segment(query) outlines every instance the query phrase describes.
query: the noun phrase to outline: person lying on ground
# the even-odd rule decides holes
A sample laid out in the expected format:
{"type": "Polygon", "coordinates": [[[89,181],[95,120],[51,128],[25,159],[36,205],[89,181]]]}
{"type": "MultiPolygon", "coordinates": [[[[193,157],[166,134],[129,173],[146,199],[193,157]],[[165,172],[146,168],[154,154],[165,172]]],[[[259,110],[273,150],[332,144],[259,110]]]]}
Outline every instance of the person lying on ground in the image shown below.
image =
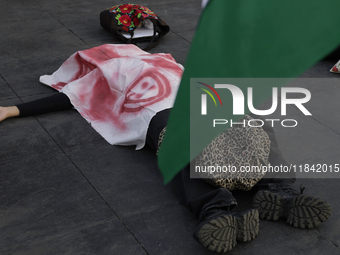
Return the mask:
{"type": "MultiPolygon", "coordinates": [[[[151,54],[144,52],[132,45],[105,45],[73,54],[52,76],[42,76],[41,81],[61,92],[48,97],[8,107],[0,107],[0,121],[13,117],[23,117],[70,109],[76,109],[109,143],[117,145],[135,145],[137,149],[142,149],[147,144],[156,152],[161,144],[183,70],[169,54],[151,54]]],[[[246,210],[237,211],[237,202],[232,193],[232,189],[218,187],[203,179],[190,178],[190,165],[186,165],[173,179],[170,183],[180,202],[190,210],[197,220],[197,225],[193,235],[197,241],[210,250],[220,252],[232,251],[238,241],[245,242],[253,240],[259,233],[259,219],[271,220],[275,221],[281,218],[286,218],[288,224],[298,228],[312,228],[317,227],[331,216],[331,206],[326,202],[319,198],[302,194],[303,190],[298,191],[293,187],[294,178],[279,175],[265,176],[245,189],[256,191],[252,205],[246,210]]],[[[263,128],[268,138],[268,162],[273,166],[287,165],[279,149],[273,128],[266,123],[263,128]]]]}

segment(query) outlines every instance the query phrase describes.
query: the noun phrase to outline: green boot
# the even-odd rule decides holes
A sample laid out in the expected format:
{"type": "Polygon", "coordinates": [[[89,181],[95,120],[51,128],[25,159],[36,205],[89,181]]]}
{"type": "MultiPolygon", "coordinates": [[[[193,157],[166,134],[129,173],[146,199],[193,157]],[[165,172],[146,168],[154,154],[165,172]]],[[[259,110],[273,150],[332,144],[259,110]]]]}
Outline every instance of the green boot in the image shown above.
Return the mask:
{"type": "Polygon", "coordinates": [[[269,190],[261,190],[256,193],[253,200],[253,205],[259,212],[259,217],[262,219],[275,221],[281,218],[286,218],[289,225],[300,228],[312,228],[316,227],[329,218],[331,214],[331,206],[326,202],[320,198],[301,194],[305,188],[301,189],[300,193],[295,190],[292,184],[269,184],[269,190]]]}
{"type": "Polygon", "coordinates": [[[218,209],[213,209],[206,214],[196,228],[194,235],[194,238],[204,246],[210,250],[217,252],[226,252],[232,250],[236,245],[238,241],[246,242],[254,239],[259,234],[259,215],[257,209],[251,209],[246,211],[234,212],[218,209]]]}

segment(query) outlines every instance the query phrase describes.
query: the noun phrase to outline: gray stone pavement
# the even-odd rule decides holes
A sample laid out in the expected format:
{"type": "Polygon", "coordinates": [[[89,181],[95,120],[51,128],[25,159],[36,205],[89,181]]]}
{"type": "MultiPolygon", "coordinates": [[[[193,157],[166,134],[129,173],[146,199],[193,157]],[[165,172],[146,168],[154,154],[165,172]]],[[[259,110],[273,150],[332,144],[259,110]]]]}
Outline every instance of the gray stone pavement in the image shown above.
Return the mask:
{"type": "MultiPolygon", "coordinates": [[[[192,237],[196,222],[190,212],[180,205],[170,189],[162,184],[162,178],[157,168],[155,154],[148,148],[136,152],[132,147],[111,146],[74,110],[24,118],[13,118],[0,123],[0,254],[101,254],[213,254],[195,241],[192,237]]],[[[0,105],[7,106],[46,96],[57,92],[39,83],[39,76],[52,73],[74,52],[107,43],[120,43],[99,26],[99,12],[122,1],[92,0],[60,0],[56,1],[40,0],[0,0],[0,105]]],[[[336,83],[331,85],[320,83],[308,88],[312,94],[312,99],[307,106],[314,116],[306,118],[295,108],[291,107],[288,112],[291,117],[299,120],[301,125],[293,130],[275,126],[283,156],[292,164],[312,163],[339,164],[340,138],[340,121],[338,117],[340,88],[336,83]]],[[[318,228],[309,230],[297,229],[287,225],[283,220],[276,222],[260,221],[260,235],[253,242],[239,244],[229,254],[340,254],[340,203],[338,198],[340,183],[339,178],[327,179],[297,179],[297,186],[302,183],[306,188],[305,193],[322,197],[332,205],[333,211],[332,216],[318,228]]],[[[150,7],[170,25],[171,31],[151,53],[162,52],[171,53],[178,62],[184,65],[200,12],[200,1],[158,0],[137,0],[133,2],[150,7]]],[[[334,58],[321,61],[304,73],[303,77],[340,79],[338,75],[328,73],[340,54],[334,58]]],[[[251,195],[244,192],[234,192],[242,208],[250,207],[251,195]]]]}

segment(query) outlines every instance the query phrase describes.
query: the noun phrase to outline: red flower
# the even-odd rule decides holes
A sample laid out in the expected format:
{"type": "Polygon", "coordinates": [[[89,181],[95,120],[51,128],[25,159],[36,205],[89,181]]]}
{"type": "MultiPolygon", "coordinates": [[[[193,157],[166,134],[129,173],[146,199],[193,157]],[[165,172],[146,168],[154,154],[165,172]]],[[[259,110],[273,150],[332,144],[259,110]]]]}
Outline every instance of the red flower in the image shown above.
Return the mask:
{"type": "Polygon", "coordinates": [[[120,8],[121,13],[130,13],[132,10],[133,6],[130,4],[123,4],[125,5],[121,5],[120,8]]]}
{"type": "Polygon", "coordinates": [[[133,4],[133,9],[137,10],[138,9],[142,9],[142,6],[135,4],[133,4]]]}
{"type": "Polygon", "coordinates": [[[119,21],[123,24],[121,25],[128,26],[128,28],[131,24],[131,20],[129,16],[125,14],[126,15],[122,15],[119,19],[119,21]]]}
{"type": "Polygon", "coordinates": [[[134,15],[137,16],[138,16],[138,14],[143,12],[143,11],[139,9],[135,9],[137,10],[134,10],[134,15]]]}
{"type": "Polygon", "coordinates": [[[133,24],[137,27],[139,25],[140,21],[139,19],[135,17],[133,20],[133,24]]]}

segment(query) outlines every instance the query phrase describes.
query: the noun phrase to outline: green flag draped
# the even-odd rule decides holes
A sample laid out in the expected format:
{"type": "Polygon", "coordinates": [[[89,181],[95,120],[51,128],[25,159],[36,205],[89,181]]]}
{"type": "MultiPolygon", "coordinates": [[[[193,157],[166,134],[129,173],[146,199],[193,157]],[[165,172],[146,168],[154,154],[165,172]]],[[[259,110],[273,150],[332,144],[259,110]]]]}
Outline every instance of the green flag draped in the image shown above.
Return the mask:
{"type": "MultiPolygon", "coordinates": [[[[166,183],[170,180],[186,165],[194,158],[190,154],[190,78],[284,78],[295,77],[314,64],[324,56],[340,44],[340,35],[337,31],[340,6],[340,1],[301,0],[297,1],[290,0],[280,1],[260,0],[256,1],[248,0],[233,1],[223,0],[210,0],[202,14],[195,34],[185,66],[185,69],[174,107],[171,113],[167,128],[167,132],[158,156],[158,163],[166,183]]],[[[262,96],[261,100],[265,100],[269,95],[266,91],[262,96]]],[[[194,149],[201,151],[204,147],[194,149]]]]}

